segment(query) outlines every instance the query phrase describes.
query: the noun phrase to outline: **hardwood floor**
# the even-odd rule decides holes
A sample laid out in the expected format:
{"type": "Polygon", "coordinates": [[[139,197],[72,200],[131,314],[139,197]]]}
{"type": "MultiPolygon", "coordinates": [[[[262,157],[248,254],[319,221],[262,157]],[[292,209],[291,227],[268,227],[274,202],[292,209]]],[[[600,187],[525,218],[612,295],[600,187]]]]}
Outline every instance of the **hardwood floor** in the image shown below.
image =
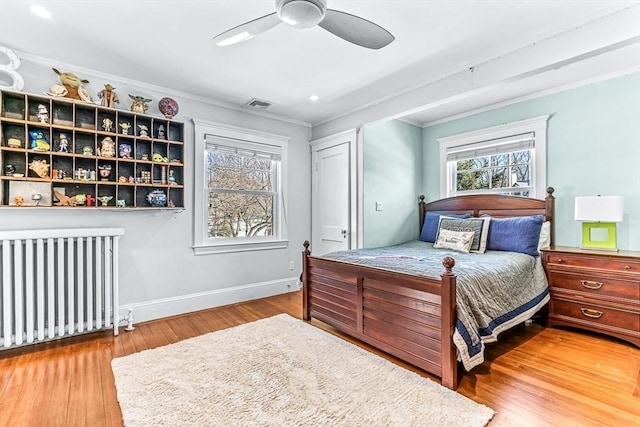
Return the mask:
{"type": "MultiPolygon", "coordinates": [[[[534,324],[526,324],[504,333],[499,343],[489,346],[485,363],[462,377],[458,392],[494,409],[497,413],[488,426],[640,426],[640,348],[602,336],[568,330],[544,328],[534,324]]],[[[301,294],[297,292],[140,324],[131,334],[123,330],[117,338],[107,332],[0,352],[0,427],[35,426],[123,426],[110,365],[112,358],[164,345],[195,336],[282,313],[301,318],[301,294]]],[[[389,356],[384,357],[428,377],[423,373],[389,356]]],[[[315,325],[332,332],[329,327],[314,321],[315,325]]]]}

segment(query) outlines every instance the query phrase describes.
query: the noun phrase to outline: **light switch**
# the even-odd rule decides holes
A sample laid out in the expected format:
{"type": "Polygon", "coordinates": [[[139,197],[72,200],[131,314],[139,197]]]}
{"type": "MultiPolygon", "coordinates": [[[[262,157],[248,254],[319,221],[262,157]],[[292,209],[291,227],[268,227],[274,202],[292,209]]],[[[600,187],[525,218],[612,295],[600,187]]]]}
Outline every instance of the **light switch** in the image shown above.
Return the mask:
{"type": "Polygon", "coordinates": [[[380,211],[384,210],[382,208],[382,202],[375,202],[375,209],[376,211],[380,211]]]}

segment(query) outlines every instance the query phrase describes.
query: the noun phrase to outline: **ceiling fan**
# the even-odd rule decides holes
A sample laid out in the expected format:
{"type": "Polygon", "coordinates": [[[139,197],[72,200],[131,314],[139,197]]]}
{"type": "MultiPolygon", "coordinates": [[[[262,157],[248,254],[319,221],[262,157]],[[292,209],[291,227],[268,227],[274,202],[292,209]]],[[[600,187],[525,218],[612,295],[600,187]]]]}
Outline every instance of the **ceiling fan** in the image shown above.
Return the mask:
{"type": "Polygon", "coordinates": [[[395,37],[385,29],[372,22],[357,16],[331,9],[327,9],[325,0],[276,0],[276,12],[267,15],[237,26],[218,35],[213,40],[219,46],[227,46],[248,40],[272,28],[281,23],[287,24],[296,28],[310,28],[317,25],[340,38],[360,46],[372,49],[380,49],[393,41],[395,37]]]}

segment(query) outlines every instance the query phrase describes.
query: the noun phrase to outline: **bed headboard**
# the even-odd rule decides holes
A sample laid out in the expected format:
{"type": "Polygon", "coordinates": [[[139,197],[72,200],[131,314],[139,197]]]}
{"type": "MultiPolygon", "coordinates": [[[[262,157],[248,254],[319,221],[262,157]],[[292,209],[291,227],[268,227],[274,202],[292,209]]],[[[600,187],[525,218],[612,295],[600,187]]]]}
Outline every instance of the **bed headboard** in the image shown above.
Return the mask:
{"type": "Polygon", "coordinates": [[[507,195],[490,194],[457,196],[433,201],[425,204],[425,197],[421,194],[419,205],[419,230],[422,230],[426,212],[433,212],[443,214],[463,214],[467,213],[475,217],[485,214],[495,217],[505,217],[543,215],[545,221],[550,221],[551,227],[551,245],[555,244],[554,205],[553,186],[546,189],[547,195],[545,199],[537,199],[526,197],[507,195]]]}

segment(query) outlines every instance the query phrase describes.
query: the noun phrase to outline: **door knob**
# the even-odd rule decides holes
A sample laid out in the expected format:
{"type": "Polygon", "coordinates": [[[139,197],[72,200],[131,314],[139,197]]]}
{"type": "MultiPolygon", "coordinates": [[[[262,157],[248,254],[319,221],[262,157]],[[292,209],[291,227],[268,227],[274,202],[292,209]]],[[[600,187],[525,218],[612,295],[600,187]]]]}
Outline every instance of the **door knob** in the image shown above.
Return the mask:
{"type": "Polygon", "coordinates": [[[346,229],[342,229],[344,230],[341,230],[341,234],[343,235],[343,238],[346,238],[347,234],[347,230],[346,229]]]}

